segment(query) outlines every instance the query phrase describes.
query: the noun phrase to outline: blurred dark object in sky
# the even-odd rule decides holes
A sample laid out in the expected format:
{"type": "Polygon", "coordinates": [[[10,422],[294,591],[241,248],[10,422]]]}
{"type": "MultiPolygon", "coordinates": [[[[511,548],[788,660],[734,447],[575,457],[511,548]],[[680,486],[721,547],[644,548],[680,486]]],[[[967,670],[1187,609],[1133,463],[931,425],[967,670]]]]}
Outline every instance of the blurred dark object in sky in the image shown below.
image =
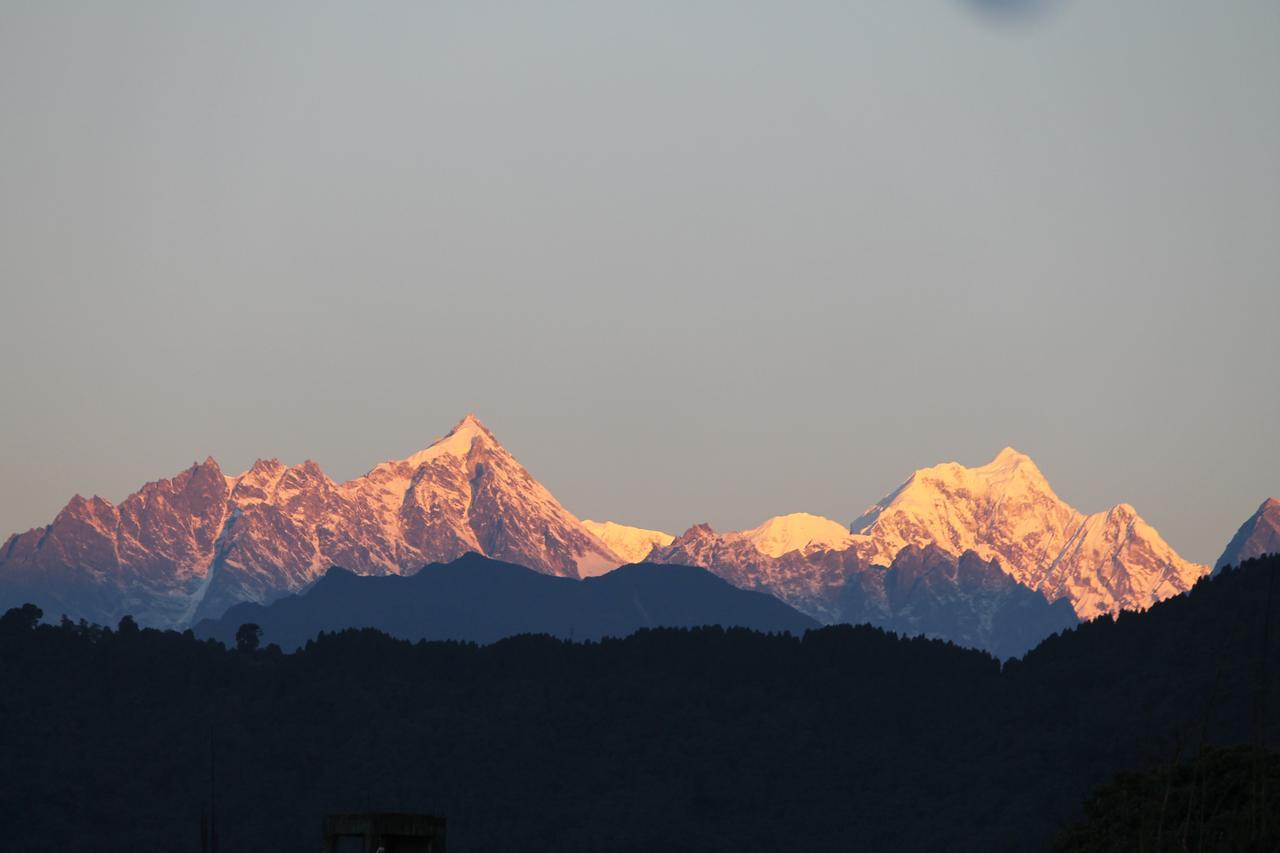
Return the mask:
{"type": "Polygon", "coordinates": [[[1053,0],[963,0],[964,4],[986,18],[1019,22],[1037,20],[1059,4],[1053,0]]]}

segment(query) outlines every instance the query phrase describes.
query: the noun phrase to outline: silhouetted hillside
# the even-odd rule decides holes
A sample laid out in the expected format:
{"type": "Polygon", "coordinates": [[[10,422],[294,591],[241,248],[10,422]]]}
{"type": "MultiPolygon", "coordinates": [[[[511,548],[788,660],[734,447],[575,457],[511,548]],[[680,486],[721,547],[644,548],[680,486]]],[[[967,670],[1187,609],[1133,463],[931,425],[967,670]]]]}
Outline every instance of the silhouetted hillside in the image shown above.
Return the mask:
{"type": "Polygon", "coordinates": [[[1280,756],[1263,750],[1236,747],[1197,750],[1178,761],[1166,763],[1143,772],[1123,772],[1099,788],[1086,802],[1083,819],[1062,835],[1055,849],[1060,853],[1130,853],[1137,850],[1153,853],[1184,853],[1188,851],[1280,851],[1280,756]]]}
{"type": "Polygon", "coordinates": [[[626,636],[641,628],[715,625],[800,634],[819,623],[766,594],[741,590],[700,568],[644,564],[623,567],[602,576],[579,581],[551,576],[472,553],[447,564],[430,564],[412,576],[368,577],[333,568],[306,593],[281,599],[267,606],[245,603],[231,608],[221,619],[197,624],[195,634],[232,644],[239,624],[254,623],[262,627],[265,641],[292,651],[322,631],[375,627],[394,637],[411,640],[462,640],[487,643],[526,632],[580,640],[626,636]]]}
{"type": "Polygon", "coordinates": [[[296,653],[232,651],[192,635],[74,625],[33,627],[34,613],[13,610],[0,621],[0,813],[7,849],[197,850],[201,811],[207,806],[210,740],[215,744],[218,829],[224,851],[313,851],[325,811],[385,809],[434,811],[448,815],[451,850],[1047,850],[1080,817],[1087,795],[1119,772],[1185,764],[1204,747],[1237,744],[1277,745],[1279,558],[1246,563],[1148,611],[1085,624],[1003,668],[990,656],[935,641],[901,638],[870,627],[827,627],[796,637],[733,629],[645,630],[625,639],[585,644],[525,635],[485,646],[448,642],[410,644],[371,630],[326,634],[296,653]]]}

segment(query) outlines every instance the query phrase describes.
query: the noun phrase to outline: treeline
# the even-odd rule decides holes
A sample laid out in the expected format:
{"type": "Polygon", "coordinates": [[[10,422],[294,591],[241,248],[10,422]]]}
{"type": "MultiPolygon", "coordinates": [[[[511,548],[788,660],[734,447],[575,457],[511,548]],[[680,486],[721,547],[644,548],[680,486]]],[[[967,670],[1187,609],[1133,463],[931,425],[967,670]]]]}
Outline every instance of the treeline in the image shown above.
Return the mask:
{"type": "Polygon", "coordinates": [[[1279,559],[1271,558],[1222,575],[1150,611],[1083,625],[1004,667],[984,653],[864,627],[823,628],[798,637],[713,628],[643,631],[624,639],[578,644],[527,635],[488,645],[402,642],[370,630],[323,635],[289,656],[274,648],[236,650],[186,634],[138,629],[130,619],[112,630],[83,624],[36,624],[36,611],[13,610],[0,619],[0,819],[7,849],[199,850],[200,825],[212,808],[222,851],[315,851],[326,811],[404,810],[445,814],[452,850],[1035,850],[1084,834],[1067,832],[1091,791],[1122,769],[1187,766],[1215,744],[1276,747],[1280,651],[1279,559]]]}

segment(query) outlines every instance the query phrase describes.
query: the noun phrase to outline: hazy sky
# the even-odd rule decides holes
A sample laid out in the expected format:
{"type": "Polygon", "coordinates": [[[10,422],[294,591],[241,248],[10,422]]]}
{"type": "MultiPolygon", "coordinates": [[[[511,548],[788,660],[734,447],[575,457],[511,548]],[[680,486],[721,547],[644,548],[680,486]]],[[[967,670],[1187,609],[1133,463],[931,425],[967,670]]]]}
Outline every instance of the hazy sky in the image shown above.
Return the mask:
{"type": "Polygon", "coordinates": [[[74,492],[115,499],[210,454],[234,474],[260,456],[316,460],[338,480],[422,447],[471,409],[575,514],[679,531],[701,520],[728,530],[801,509],[847,522],[917,468],[945,460],[981,464],[1008,443],[1033,456],[1061,496],[1086,512],[1129,501],[1188,558],[1212,562],[1240,522],[1280,486],[1280,11],[1277,0],[1064,0],[1023,15],[1007,0],[520,2],[0,3],[0,535],[48,522],[74,492]]]}

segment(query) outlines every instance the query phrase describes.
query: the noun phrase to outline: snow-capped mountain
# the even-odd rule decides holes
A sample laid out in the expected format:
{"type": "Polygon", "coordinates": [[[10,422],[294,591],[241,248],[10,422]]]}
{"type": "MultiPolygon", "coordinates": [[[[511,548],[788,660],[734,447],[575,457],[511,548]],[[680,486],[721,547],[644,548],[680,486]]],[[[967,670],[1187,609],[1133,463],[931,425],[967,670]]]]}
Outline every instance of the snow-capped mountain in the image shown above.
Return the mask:
{"type": "Polygon", "coordinates": [[[1140,609],[1190,588],[1209,569],[1184,560],[1126,503],[1087,517],[1058,497],[1029,457],[1007,447],[989,464],[971,468],[951,462],[920,470],[863,514],[846,530],[832,520],[802,514],[775,518],[752,530],[717,535],[704,525],[691,529],[651,557],[656,562],[687,562],[709,568],[741,586],[771,591],[800,610],[828,620],[843,618],[836,594],[849,572],[863,572],[870,566],[888,567],[906,547],[934,547],[957,558],[968,552],[995,563],[1017,582],[1040,593],[1051,603],[1065,598],[1082,619],[1126,609],[1140,609]]]}
{"type": "Polygon", "coordinates": [[[1043,593],[1050,602],[1066,597],[1081,618],[1146,607],[1190,588],[1209,568],[1182,559],[1127,503],[1086,516],[1057,496],[1031,458],[1006,447],[987,465],[970,468],[951,462],[917,471],[904,484],[869,509],[851,525],[861,548],[876,563],[892,558],[903,546],[935,544],[955,556],[971,549],[985,559],[994,559],[1017,581],[1043,593]]]}
{"type": "Polygon", "coordinates": [[[827,605],[848,572],[867,565],[858,552],[846,550],[853,539],[845,528],[835,521],[804,512],[770,518],[754,529],[720,534],[704,523],[693,527],[679,537],[610,522],[585,524],[619,554],[629,548],[628,559],[705,567],[742,588],[765,590],[818,619],[834,620],[834,611],[827,605]]]}
{"type": "MultiPolygon", "coordinates": [[[[915,628],[994,650],[1009,648],[1008,627],[1059,625],[1059,614],[1029,605],[1023,589],[1035,590],[1044,604],[1066,601],[1080,617],[1143,607],[1186,589],[1208,569],[1184,561],[1126,503],[1087,517],[1058,498],[1030,458],[1006,448],[989,464],[970,469],[952,462],[920,470],[850,526],[807,513],[777,516],[750,530],[721,534],[702,524],[678,536],[614,523],[578,520],[529,474],[474,416],[467,416],[447,435],[406,459],[382,462],[362,477],[336,484],[312,461],[288,467],[277,460],[260,460],[241,475],[225,476],[211,457],[170,479],[151,482],[116,506],[100,498],[73,498],[50,525],[11,537],[0,549],[0,608],[35,601],[54,619],[60,614],[111,624],[128,612],[147,625],[186,626],[243,601],[264,603],[307,587],[334,565],[365,575],[405,574],[473,552],[569,579],[596,576],[625,563],[645,561],[706,567],[738,587],[768,592],[822,622],[862,620],[905,630],[915,628]]],[[[1259,542],[1275,515],[1274,508],[1252,527],[1259,542]]]]}
{"type": "Polygon", "coordinates": [[[1270,554],[1280,554],[1280,500],[1273,497],[1264,501],[1257,510],[1239,529],[1215,564],[1214,568],[1215,572],[1227,566],[1239,565],[1242,561],[1270,554]]]}
{"type": "Polygon", "coordinates": [[[675,539],[673,535],[660,531],[628,526],[609,521],[603,522],[583,520],[582,525],[597,537],[619,557],[627,563],[641,563],[655,547],[665,547],[675,539]]]}
{"type": "Polygon", "coordinates": [[[651,561],[702,566],[738,586],[768,592],[822,622],[868,623],[907,634],[923,634],[987,650],[1003,658],[1020,654],[1045,637],[1078,622],[1067,601],[1052,603],[1007,575],[995,560],[985,560],[970,549],[957,556],[936,545],[904,545],[887,566],[874,564],[857,547],[829,548],[822,544],[809,544],[775,555],[765,554],[747,534],[754,531],[718,534],[706,525],[697,525],[651,555],[651,561]]]}
{"type": "Polygon", "coordinates": [[[806,513],[794,513],[769,519],[757,527],[734,534],[749,542],[761,553],[774,557],[795,551],[819,548],[830,550],[841,550],[850,546],[854,541],[848,530],[843,525],[823,517],[806,513]]]}
{"type": "Polygon", "coordinates": [[[664,548],[655,548],[648,558],[650,562],[704,567],[739,587],[769,592],[799,610],[824,622],[842,622],[836,598],[850,575],[865,571],[871,566],[856,549],[799,548],[774,556],[764,553],[748,535],[749,531],[719,534],[708,525],[702,524],[689,529],[664,548]]]}
{"type": "Polygon", "coordinates": [[[276,460],[260,460],[239,476],[225,476],[211,458],[170,479],[150,483],[116,506],[103,499],[74,497],[49,526],[11,537],[0,550],[0,606],[34,600],[54,619],[60,613],[110,624],[128,612],[147,625],[182,626],[204,617],[215,617],[239,601],[265,602],[310,584],[334,564],[369,575],[409,573],[430,562],[446,562],[471,551],[572,579],[601,574],[624,562],[537,482],[472,414],[465,417],[448,435],[407,459],[382,463],[363,476],[340,484],[329,479],[314,461],[288,467],[276,460]]]}

